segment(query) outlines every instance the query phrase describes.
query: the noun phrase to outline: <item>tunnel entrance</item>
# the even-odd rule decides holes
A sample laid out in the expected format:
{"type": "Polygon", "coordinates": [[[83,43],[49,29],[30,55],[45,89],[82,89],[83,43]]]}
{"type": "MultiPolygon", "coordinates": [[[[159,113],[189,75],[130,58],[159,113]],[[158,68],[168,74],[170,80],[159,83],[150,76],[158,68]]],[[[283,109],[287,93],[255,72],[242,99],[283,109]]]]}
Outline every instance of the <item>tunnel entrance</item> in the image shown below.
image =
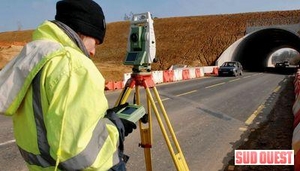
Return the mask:
{"type": "Polygon", "coordinates": [[[244,68],[244,69],[252,71],[263,71],[266,67],[267,61],[269,56],[275,51],[282,48],[291,48],[296,50],[300,53],[300,39],[299,35],[289,31],[283,29],[277,28],[266,28],[268,29],[263,29],[252,33],[244,38],[244,40],[240,42],[235,51],[232,57],[233,60],[240,61],[244,68]]]}

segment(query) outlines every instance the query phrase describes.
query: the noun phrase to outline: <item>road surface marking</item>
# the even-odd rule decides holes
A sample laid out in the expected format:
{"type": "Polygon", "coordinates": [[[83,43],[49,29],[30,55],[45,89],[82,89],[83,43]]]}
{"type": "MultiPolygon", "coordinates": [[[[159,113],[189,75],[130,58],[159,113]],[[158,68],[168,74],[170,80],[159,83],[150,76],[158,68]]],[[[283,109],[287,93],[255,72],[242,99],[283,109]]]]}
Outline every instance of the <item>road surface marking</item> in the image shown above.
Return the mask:
{"type": "Polygon", "coordinates": [[[257,74],[253,74],[253,76],[260,75],[263,73],[255,73],[257,74]]]}
{"type": "Polygon", "coordinates": [[[250,75],[251,76],[246,76],[242,78],[248,78],[252,76],[250,75]]]}
{"type": "Polygon", "coordinates": [[[176,95],[177,97],[189,94],[196,92],[198,90],[194,90],[184,93],[176,95]]]}
{"type": "Polygon", "coordinates": [[[209,86],[205,87],[206,88],[210,88],[221,85],[225,84],[225,82],[223,82],[209,86]]]}
{"type": "Polygon", "coordinates": [[[15,143],[16,140],[12,140],[2,143],[0,143],[0,147],[8,144],[15,143]]]}
{"type": "Polygon", "coordinates": [[[165,99],[161,99],[161,101],[165,101],[171,99],[169,98],[163,98],[165,99]]]}
{"type": "Polygon", "coordinates": [[[273,92],[276,93],[280,90],[281,86],[279,86],[275,88],[273,92]]]}
{"type": "Polygon", "coordinates": [[[233,82],[241,79],[239,78],[236,79],[228,81],[231,82],[233,82]]]}
{"type": "Polygon", "coordinates": [[[245,127],[240,127],[239,130],[244,132],[245,131],[248,129],[245,127]]]}
{"type": "Polygon", "coordinates": [[[260,105],[256,111],[254,111],[254,112],[245,122],[246,125],[250,125],[256,117],[262,110],[265,106],[264,105],[260,105]]]}

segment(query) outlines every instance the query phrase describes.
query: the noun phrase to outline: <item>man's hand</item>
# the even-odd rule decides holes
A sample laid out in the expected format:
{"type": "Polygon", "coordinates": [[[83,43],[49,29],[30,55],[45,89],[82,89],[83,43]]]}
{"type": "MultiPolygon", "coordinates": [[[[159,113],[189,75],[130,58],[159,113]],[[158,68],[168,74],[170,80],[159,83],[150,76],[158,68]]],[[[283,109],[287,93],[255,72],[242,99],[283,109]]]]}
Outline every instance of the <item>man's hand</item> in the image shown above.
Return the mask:
{"type": "Polygon", "coordinates": [[[122,122],[124,126],[125,130],[125,136],[128,136],[128,134],[132,133],[133,129],[136,129],[136,124],[132,122],[122,118],[119,119],[122,121],[122,122]]]}
{"type": "MultiPolygon", "coordinates": [[[[108,112],[106,113],[110,113],[110,120],[114,120],[116,119],[112,119],[111,115],[113,114],[111,113],[115,113],[114,115],[120,119],[123,125],[125,130],[120,129],[120,131],[124,133],[126,137],[127,135],[128,137],[128,134],[132,133],[133,129],[136,129],[136,124],[132,122],[122,118],[119,118],[116,114],[118,111],[124,108],[129,105],[128,102],[125,103],[112,108],[108,109],[108,112]]],[[[119,128],[118,124],[115,123],[118,121],[114,121],[114,122],[119,128]]]]}

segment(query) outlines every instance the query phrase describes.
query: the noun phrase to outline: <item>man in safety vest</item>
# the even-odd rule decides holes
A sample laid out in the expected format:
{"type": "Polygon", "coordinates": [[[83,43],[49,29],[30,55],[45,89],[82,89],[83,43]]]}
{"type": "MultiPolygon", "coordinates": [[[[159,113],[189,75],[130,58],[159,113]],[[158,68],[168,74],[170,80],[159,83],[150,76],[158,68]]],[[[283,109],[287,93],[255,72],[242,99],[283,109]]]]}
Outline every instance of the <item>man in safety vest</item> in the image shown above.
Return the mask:
{"type": "Polygon", "coordinates": [[[54,21],[45,21],[33,33],[33,41],[24,46],[20,54],[8,63],[0,73],[0,113],[13,117],[14,133],[19,150],[29,169],[33,171],[39,170],[125,170],[127,156],[123,154],[123,139],[137,127],[134,123],[119,119],[115,113],[118,107],[108,109],[108,103],[104,91],[105,80],[89,57],[94,55],[96,45],[103,43],[105,35],[105,18],[101,7],[95,2],[91,0],[63,0],[56,3],[56,15],[54,21]]]}

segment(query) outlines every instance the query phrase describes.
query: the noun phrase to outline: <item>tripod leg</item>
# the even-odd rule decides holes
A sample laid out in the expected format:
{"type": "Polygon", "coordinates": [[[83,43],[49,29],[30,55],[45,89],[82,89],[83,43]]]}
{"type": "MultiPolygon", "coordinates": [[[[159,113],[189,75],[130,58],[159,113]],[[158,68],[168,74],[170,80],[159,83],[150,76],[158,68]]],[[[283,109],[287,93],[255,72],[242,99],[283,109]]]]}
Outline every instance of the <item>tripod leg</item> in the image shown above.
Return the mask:
{"type": "Polygon", "coordinates": [[[168,135],[164,125],[154,101],[150,91],[149,88],[146,88],[147,96],[149,99],[158,121],[160,127],[166,142],[171,155],[174,163],[177,169],[177,170],[184,171],[188,171],[189,169],[186,162],[178,142],[173,129],[170,122],[158,92],[156,88],[157,87],[152,87],[153,90],[158,103],[161,109],[163,117],[167,125],[167,127],[169,131],[171,134],[172,139],[175,145],[177,152],[177,154],[175,154],[175,152],[171,144],[171,142],[168,135]]]}
{"type": "MultiPolygon", "coordinates": [[[[147,122],[145,123],[143,123],[140,119],[139,124],[141,141],[140,145],[143,149],[144,147],[144,153],[146,168],[147,171],[152,171],[152,161],[151,157],[152,139],[152,123],[150,103],[148,99],[147,100],[147,122]]],[[[136,90],[136,94],[137,104],[140,104],[140,97],[139,88],[137,85],[136,90]]]]}
{"type": "Polygon", "coordinates": [[[115,106],[119,106],[117,105],[124,104],[126,102],[127,102],[129,96],[132,90],[132,88],[128,86],[125,86],[118,98],[118,99],[115,104],[115,106]]]}
{"type": "MultiPolygon", "coordinates": [[[[152,146],[152,137],[151,139],[152,131],[151,112],[150,103],[148,99],[147,102],[147,112],[148,116],[147,123],[143,124],[142,123],[140,120],[139,123],[140,133],[141,141],[140,145],[143,149],[144,147],[144,153],[146,166],[146,170],[148,171],[152,171],[151,152],[150,150],[152,146]]],[[[125,86],[120,95],[117,101],[116,100],[115,106],[117,106],[126,102],[132,90],[132,88],[128,86],[125,86]]],[[[139,105],[140,105],[140,95],[139,86],[135,86],[135,90],[136,104],[139,105]]],[[[125,84],[128,85],[130,84],[125,84]]]]}

